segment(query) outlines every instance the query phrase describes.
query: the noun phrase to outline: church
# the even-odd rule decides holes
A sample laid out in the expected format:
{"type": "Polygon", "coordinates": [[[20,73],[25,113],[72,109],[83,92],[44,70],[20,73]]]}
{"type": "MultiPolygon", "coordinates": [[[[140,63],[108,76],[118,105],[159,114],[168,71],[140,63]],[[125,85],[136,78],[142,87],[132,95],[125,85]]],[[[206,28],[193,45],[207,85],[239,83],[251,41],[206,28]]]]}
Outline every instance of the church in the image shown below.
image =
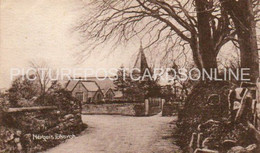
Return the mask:
{"type": "MultiPolygon", "coordinates": [[[[125,101],[125,98],[122,92],[117,90],[113,80],[106,78],[99,79],[95,77],[89,77],[86,79],[81,79],[79,78],[70,80],[66,83],[65,88],[72,93],[72,95],[84,103],[94,103],[105,102],[116,101],[120,102],[121,101],[125,101]]],[[[142,46],[140,46],[139,52],[135,61],[133,69],[134,68],[139,70],[141,71],[136,71],[134,75],[138,76],[142,76],[147,68],[148,69],[149,69],[148,65],[142,46]]]]}

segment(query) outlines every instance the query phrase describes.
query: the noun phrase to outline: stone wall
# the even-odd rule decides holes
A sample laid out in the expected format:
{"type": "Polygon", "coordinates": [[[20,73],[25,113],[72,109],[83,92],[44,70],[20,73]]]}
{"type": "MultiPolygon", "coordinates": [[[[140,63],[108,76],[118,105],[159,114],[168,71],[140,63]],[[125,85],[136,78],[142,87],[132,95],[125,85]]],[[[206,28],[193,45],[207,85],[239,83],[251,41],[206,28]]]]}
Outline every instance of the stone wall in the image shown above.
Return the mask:
{"type": "Polygon", "coordinates": [[[144,104],[142,103],[124,103],[122,104],[86,104],[82,106],[82,114],[97,114],[114,115],[118,115],[135,116],[142,116],[142,113],[144,116],[144,104]]]}
{"type": "Polygon", "coordinates": [[[143,103],[126,103],[116,104],[112,103],[114,104],[86,104],[82,106],[82,114],[86,114],[93,115],[95,114],[100,115],[117,115],[136,116],[149,116],[159,114],[157,113],[161,112],[161,107],[159,106],[149,106],[148,114],[145,114],[145,104],[143,103]]]}
{"type": "Polygon", "coordinates": [[[29,153],[42,151],[55,146],[67,139],[75,137],[78,134],[84,129],[84,126],[81,119],[80,109],[78,108],[73,111],[69,111],[69,114],[59,108],[55,109],[28,109],[22,110],[23,108],[18,109],[11,109],[14,110],[19,110],[17,111],[8,111],[4,112],[2,117],[3,121],[1,126],[0,124],[0,152],[29,152],[29,153]]]}

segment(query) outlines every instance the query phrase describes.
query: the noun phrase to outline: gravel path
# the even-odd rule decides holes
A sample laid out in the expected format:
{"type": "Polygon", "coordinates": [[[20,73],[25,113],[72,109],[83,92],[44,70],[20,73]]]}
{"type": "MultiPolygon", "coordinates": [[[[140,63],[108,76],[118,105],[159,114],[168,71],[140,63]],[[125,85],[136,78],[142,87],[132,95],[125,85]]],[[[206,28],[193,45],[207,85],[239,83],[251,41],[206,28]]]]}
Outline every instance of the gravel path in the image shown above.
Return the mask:
{"type": "Polygon", "coordinates": [[[79,136],[75,138],[67,140],[65,143],[58,145],[58,146],[47,151],[49,153],[177,153],[181,152],[178,147],[173,144],[173,139],[170,137],[172,129],[173,124],[169,124],[171,121],[176,120],[176,117],[162,117],[159,115],[148,117],[113,116],[107,115],[83,115],[82,118],[84,123],[87,123],[89,127],[79,136]]]}

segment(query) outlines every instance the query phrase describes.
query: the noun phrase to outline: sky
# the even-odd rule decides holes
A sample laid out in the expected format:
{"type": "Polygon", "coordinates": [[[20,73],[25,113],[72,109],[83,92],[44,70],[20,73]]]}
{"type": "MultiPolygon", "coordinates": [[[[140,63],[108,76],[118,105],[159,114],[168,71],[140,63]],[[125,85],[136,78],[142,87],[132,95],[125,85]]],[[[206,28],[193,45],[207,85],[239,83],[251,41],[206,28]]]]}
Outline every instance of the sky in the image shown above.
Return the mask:
{"type": "MultiPolygon", "coordinates": [[[[140,44],[139,40],[129,42],[127,46],[118,46],[118,48],[114,49],[108,44],[93,51],[93,54],[83,62],[79,63],[76,57],[81,56],[78,52],[82,49],[81,38],[79,33],[74,30],[78,23],[86,14],[90,14],[91,11],[87,8],[83,0],[0,0],[0,88],[7,88],[10,86],[11,82],[10,72],[12,68],[29,68],[29,61],[46,61],[51,68],[66,68],[70,69],[81,68],[94,68],[92,69],[103,68],[107,69],[112,68],[118,68],[123,65],[128,68],[133,66],[137,54],[139,50],[140,44]]],[[[228,45],[222,49],[221,57],[229,57],[231,47],[228,45]]],[[[153,53],[145,52],[148,59],[148,64],[153,64],[149,57],[155,56],[156,58],[161,55],[153,55],[153,53]]]]}
{"type": "Polygon", "coordinates": [[[111,50],[111,46],[105,47],[99,50],[88,58],[82,63],[78,63],[76,58],[77,54],[80,49],[79,34],[73,30],[82,15],[87,13],[89,9],[83,8],[83,2],[80,0],[0,0],[0,88],[5,88],[9,87],[11,83],[10,72],[11,68],[28,68],[29,66],[28,62],[32,60],[44,60],[53,68],[114,68],[118,68],[122,65],[129,67],[133,62],[134,56],[138,51],[140,44],[139,42],[135,43],[130,43],[128,47],[120,46],[115,50],[111,50]],[[107,56],[112,51],[114,52],[108,56],[107,56]]]}

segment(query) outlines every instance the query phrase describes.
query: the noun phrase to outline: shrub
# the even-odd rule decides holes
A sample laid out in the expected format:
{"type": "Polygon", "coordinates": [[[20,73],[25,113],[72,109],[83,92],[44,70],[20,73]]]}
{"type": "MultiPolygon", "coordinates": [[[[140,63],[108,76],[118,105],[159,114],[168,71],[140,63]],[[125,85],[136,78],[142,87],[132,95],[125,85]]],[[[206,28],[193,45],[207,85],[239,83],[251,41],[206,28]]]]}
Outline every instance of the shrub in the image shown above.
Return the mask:
{"type": "Polygon", "coordinates": [[[183,148],[187,147],[190,141],[191,136],[193,132],[197,132],[197,128],[199,124],[203,123],[210,119],[220,121],[224,118],[227,118],[228,110],[228,101],[227,103],[228,89],[230,88],[230,84],[227,82],[202,82],[196,85],[195,85],[192,91],[188,96],[183,109],[182,111],[179,111],[178,118],[178,122],[177,122],[179,137],[178,141],[179,145],[183,148]],[[215,94],[220,96],[220,103],[216,104],[214,104],[208,103],[208,99],[210,95],[215,94]]]}

